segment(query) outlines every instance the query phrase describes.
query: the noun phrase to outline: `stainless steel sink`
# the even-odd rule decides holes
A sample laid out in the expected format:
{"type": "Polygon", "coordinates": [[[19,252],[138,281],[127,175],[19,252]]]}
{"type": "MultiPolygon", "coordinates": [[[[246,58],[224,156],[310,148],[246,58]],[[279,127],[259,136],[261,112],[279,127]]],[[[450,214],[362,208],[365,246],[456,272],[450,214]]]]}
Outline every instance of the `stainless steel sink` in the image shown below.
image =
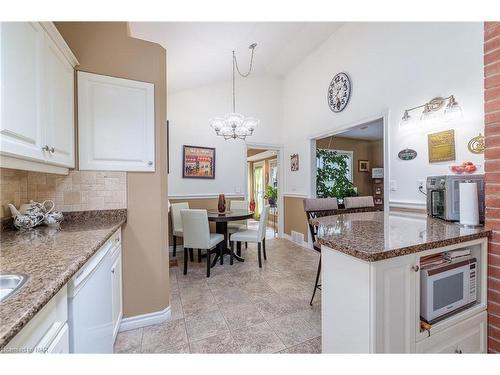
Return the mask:
{"type": "Polygon", "coordinates": [[[6,299],[13,294],[19,290],[27,280],[27,276],[22,274],[0,274],[0,303],[6,299]]]}

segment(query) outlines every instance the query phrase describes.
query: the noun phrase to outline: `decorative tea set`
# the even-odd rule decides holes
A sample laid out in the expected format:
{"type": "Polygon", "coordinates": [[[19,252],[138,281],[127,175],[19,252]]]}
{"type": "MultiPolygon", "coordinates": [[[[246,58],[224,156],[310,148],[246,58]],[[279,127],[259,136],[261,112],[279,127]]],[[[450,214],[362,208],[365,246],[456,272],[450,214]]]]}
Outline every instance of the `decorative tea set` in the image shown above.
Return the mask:
{"type": "Polygon", "coordinates": [[[30,202],[20,206],[19,211],[13,204],[8,204],[11,212],[15,228],[22,230],[30,229],[42,224],[50,226],[55,226],[62,222],[64,218],[62,212],[54,210],[55,205],[53,201],[47,200],[41,203],[31,200],[30,202]]]}

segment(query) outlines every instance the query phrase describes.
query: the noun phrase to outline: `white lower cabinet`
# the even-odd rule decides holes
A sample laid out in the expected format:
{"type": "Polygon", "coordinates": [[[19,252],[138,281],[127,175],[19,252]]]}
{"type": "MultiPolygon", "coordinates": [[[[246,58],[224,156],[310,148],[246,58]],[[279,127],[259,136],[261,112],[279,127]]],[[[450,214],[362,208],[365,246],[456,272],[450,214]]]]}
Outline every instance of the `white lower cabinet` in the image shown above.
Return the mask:
{"type": "Polygon", "coordinates": [[[484,311],[476,315],[427,338],[417,343],[416,348],[417,353],[485,353],[487,349],[487,312],[484,311]]]}
{"type": "Polygon", "coordinates": [[[121,243],[121,239],[119,236],[114,239],[116,246],[111,254],[112,260],[111,270],[112,288],[112,313],[113,335],[113,341],[116,337],[118,332],[122,317],[123,313],[122,292],[122,264],[121,243]]]}
{"type": "Polygon", "coordinates": [[[67,288],[65,285],[30,321],[6,346],[6,351],[13,353],[69,353],[69,345],[68,326],[67,321],[68,317],[67,298],[67,288]]]}

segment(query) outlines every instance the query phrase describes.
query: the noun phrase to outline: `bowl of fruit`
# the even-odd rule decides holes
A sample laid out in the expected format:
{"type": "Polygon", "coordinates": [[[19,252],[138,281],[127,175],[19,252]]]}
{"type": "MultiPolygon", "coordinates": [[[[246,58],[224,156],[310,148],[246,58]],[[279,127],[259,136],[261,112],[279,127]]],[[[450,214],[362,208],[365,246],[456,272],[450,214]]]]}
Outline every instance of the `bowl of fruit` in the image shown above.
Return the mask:
{"type": "Polygon", "coordinates": [[[466,161],[461,164],[453,165],[450,166],[451,173],[460,174],[466,173],[467,174],[471,174],[477,171],[480,167],[480,166],[469,161],[466,161]]]}

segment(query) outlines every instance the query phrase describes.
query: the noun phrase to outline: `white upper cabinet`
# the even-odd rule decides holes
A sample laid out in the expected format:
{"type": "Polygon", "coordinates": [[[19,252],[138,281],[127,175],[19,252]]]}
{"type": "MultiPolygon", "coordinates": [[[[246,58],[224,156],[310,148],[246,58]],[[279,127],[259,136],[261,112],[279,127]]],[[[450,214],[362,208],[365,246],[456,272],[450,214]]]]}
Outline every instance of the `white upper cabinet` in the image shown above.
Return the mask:
{"type": "Polygon", "coordinates": [[[0,24],[0,43],[1,47],[0,76],[2,84],[0,96],[0,108],[1,114],[0,135],[1,155],[10,157],[68,168],[75,167],[74,142],[74,66],[78,62],[52,23],[5,22],[0,24]]]}
{"type": "Polygon", "coordinates": [[[50,162],[69,167],[75,167],[74,138],[74,72],[73,67],[67,60],[63,54],[52,40],[47,37],[47,42],[45,51],[47,64],[46,72],[47,106],[45,107],[47,119],[46,138],[46,143],[50,148],[47,156],[50,162]]]}
{"type": "Polygon", "coordinates": [[[154,104],[154,84],[82,72],[78,72],[78,107],[79,151],[79,170],[148,171],[155,171],[154,104]]]}
{"type": "Polygon", "coordinates": [[[38,23],[15,22],[1,23],[1,58],[0,62],[1,72],[1,90],[0,94],[1,102],[0,108],[1,112],[0,134],[1,138],[1,152],[6,155],[17,156],[38,160],[44,160],[43,144],[42,113],[42,91],[44,31],[38,23]]]}

